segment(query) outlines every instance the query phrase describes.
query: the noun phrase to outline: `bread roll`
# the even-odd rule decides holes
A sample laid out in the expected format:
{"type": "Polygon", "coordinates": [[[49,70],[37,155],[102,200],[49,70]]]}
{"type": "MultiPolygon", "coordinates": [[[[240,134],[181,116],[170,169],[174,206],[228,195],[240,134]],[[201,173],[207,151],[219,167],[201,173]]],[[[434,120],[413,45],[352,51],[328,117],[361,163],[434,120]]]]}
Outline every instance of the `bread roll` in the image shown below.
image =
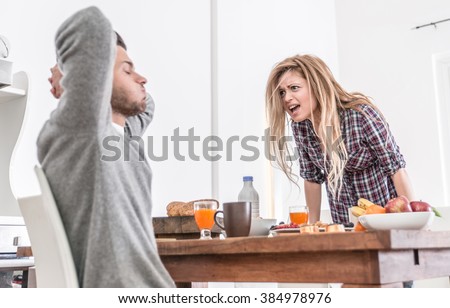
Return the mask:
{"type": "Polygon", "coordinates": [[[179,201],[173,201],[168,204],[166,208],[168,217],[169,216],[180,216],[180,207],[184,205],[186,203],[179,201]]]}
{"type": "Polygon", "coordinates": [[[195,200],[188,202],[174,201],[169,203],[166,208],[168,217],[169,216],[194,216],[194,203],[200,201],[212,201],[216,202],[219,207],[219,203],[217,200],[213,199],[197,199],[199,200],[195,200]]]}

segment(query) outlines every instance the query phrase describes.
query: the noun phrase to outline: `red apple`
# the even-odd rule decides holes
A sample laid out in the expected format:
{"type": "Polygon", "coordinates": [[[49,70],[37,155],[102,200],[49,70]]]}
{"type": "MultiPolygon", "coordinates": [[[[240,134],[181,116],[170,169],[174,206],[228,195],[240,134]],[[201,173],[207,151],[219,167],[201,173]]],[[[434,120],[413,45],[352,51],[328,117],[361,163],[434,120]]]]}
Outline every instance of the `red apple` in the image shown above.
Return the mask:
{"type": "Polygon", "coordinates": [[[432,212],[433,210],[431,206],[431,205],[426,202],[422,201],[411,201],[410,203],[411,209],[412,207],[413,212],[432,212]]]}
{"type": "Polygon", "coordinates": [[[437,209],[426,202],[422,201],[412,201],[410,204],[411,207],[414,212],[434,212],[437,218],[438,217],[442,217],[438,210],[437,209]]]}
{"type": "Polygon", "coordinates": [[[393,213],[408,212],[412,212],[412,209],[409,203],[409,200],[404,196],[399,196],[397,197],[389,200],[385,206],[386,212],[387,213],[393,213]]]}

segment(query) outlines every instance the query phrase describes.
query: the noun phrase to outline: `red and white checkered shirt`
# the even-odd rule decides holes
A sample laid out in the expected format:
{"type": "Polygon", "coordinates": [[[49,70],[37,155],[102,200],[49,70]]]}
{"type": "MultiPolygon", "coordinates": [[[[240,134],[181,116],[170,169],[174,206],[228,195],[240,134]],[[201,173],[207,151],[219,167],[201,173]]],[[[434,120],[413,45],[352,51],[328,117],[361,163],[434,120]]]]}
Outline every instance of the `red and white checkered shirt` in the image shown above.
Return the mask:
{"type": "Polygon", "coordinates": [[[359,198],[365,198],[384,207],[388,200],[397,196],[396,191],[390,176],[405,166],[405,161],[387,125],[383,123],[382,117],[376,110],[367,105],[360,105],[361,110],[366,114],[350,109],[340,111],[341,132],[348,154],[348,160],[345,165],[342,189],[335,198],[330,192],[327,179],[327,171],[324,167],[324,158],[319,139],[315,134],[310,120],[299,122],[292,122],[292,128],[297,147],[297,154],[299,155],[300,175],[303,179],[321,184],[325,181],[332,219],[336,223],[345,223],[349,221],[347,208],[356,205],[359,198]]]}

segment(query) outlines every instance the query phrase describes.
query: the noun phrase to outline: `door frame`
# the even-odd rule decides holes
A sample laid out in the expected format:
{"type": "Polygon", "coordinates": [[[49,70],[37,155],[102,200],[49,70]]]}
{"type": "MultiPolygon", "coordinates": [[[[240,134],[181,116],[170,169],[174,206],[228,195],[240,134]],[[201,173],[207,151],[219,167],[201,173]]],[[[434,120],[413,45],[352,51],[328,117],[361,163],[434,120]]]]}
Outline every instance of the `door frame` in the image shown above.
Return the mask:
{"type": "Polygon", "coordinates": [[[437,115],[440,150],[440,155],[442,166],[442,180],[444,191],[444,198],[445,204],[449,204],[450,198],[450,162],[448,159],[450,156],[450,82],[450,51],[433,54],[432,56],[436,101],[436,109],[437,115]]]}

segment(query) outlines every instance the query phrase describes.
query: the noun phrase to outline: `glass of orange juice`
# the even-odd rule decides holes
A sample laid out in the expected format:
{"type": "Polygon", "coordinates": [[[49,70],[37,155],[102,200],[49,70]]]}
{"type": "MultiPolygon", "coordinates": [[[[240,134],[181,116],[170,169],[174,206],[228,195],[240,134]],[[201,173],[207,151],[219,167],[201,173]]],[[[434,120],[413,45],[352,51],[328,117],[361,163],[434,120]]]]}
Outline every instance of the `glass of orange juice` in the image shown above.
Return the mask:
{"type": "Polygon", "coordinates": [[[309,215],[309,211],[307,206],[304,206],[298,205],[296,206],[290,206],[289,209],[289,213],[290,221],[299,225],[308,223],[309,215]]]}
{"type": "Polygon", "coordinates": [[[211,234],[211,230],[214,224],[214,215],[218,208],[218,203],[214,201],[199,201],[194,203],[194,212],[195,220],[197,225],[200,230],[200,240],[212,239],[211,234]]]}

